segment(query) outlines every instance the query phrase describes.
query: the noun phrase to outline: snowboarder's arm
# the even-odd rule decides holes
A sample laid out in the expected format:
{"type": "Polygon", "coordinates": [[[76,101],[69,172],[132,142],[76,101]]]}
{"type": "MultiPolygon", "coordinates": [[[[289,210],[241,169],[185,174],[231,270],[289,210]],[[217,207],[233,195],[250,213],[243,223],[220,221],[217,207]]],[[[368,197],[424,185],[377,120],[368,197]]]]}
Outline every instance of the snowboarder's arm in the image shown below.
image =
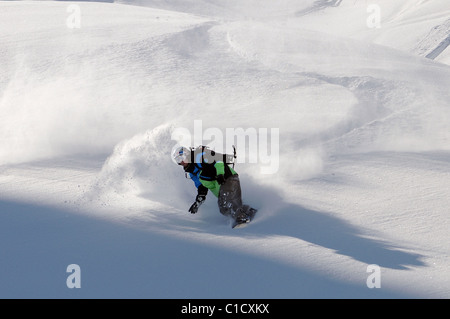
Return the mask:
{"type": "Polygon", "coordinates": [[[197,188],[202,185],[198,176],[192,173],[189,173],[191,179],[194,183],[197,188]]]}
{"type": "Polygon", "coordinates": [[[208,188],[207,188],[203,185],[201,185],[197,188],[198,194],[197,196],[202,196],[206,197],[206,196],[208,192],[208,188]]]}
{"type": "Polygon", "coordinates": [[[199,208],[206,199],[206,196],[208,192],[208,188],[207,188],[203,185],[202,185],[197,176],[195,176],[194,183],[196,184],[197,188],[197,194],[195,202],[193,203],[189,209],[189,212],[192,214],[198,213],[197,212],[199,208]],[[198,185],[197,183],[198,181],[198,185]]]}
{"type": "Polygon", "coordinates": [[[201,183],[199,178],[197,175],[190,173],[190,176],[194,183],[197,188],[198,192],[198,195],[201,195],[206,196],[208,192],[208,189],[201,183]]]}

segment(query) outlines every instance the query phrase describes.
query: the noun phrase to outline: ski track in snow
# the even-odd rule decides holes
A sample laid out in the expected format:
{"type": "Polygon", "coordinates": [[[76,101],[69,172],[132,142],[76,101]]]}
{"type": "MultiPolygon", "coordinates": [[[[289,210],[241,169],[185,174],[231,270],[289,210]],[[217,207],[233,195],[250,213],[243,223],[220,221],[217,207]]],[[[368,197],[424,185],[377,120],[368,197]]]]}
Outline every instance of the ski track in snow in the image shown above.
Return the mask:
{"type": "MultiPolygon", "coordinates": [[[[448,298],[450,279],[447,274],[450,248],[445,240],[448,228],[449,150],[449,67],[395,50],[321,32],[254,21],[226,21],[170,11],[105,4],[80,4],[90,15],[84,21],[90,32],[75,34],[75,42],[63,41],[66,30],[56,28],[52,38],[52,22],[40,33],[59,49],[47,56],[46,44],[32,41],[23,29],[15,46],[11,37],[1,32],[9,49],[0,53],[9,63],[0,65],[8,71],[0,76],[0,108],[5,114],[1,122],[0,178],[3,258],[0,297],[129,298],[448,298]],[[187,212],[196,191],[169,157],[174,143],[170,136],[176,126],[193,130],[193,121],[200,118],[206,127],[280,127],[280,171],[274,176],[260,174],[258,165],[238,164],[245,201],[259,209],[256,219],[246,228],[232,231],[229,221],[218,213],[212,194],[196,216],[187,212]],[[65,288],[65,266],[78,262],[86,272],[83,288],[75,292],[65,288]],[[382,269],[382,289],[369,289],[366,285],[368,264],[378,264],[382,269]],[[110,17],[121,11],[124,29],[118,33],[113,19],[96,22],[97,13],[110,17]],[[150,24],[145,31],[128,38],[129,32],[146,24],[135,22],[136,17],[150,24]],[[235,285],[236,273],[247,274],[241,284],[235,285]]],[[[44,4],[49,11],[35,15],[38,22],[57,15],[66,5],[58,3],[31,3],[30,16],[44,4]]],[[[341,7],[341,1],[313,1],[311,7],[298,9],[297,15],[307,16],[329,7],[341,7]]],[[[248,149],[238,149],[238,156],[247,155],[248,149]]],[[[14,11],[14,3],[1,5],[14,11]]]]}

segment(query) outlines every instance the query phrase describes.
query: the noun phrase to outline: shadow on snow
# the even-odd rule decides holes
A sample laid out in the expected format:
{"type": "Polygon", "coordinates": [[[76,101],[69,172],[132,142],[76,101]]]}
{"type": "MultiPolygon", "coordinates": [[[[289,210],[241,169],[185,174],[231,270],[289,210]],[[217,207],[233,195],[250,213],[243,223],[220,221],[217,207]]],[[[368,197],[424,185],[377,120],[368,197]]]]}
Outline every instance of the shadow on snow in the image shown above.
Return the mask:
{"type": "MultiPolygon", "coordinates": [[[[381,298],[399,298],[408,296],[383,289],[367,289],[364,279],[360,286],[336,281],[308,270],[284,265],[274,261],[202,243],[174,238],[169,236],[75,214],[49,207],[10,202],[0,202],[0,245],[1,255],[0,298],[7,298],[381,298]],[[81,271],[81,288],[69,289],[66,284],[67,268],[71,264],[79,264],[81,271]]],[[[319,214],[288,206],[278,213],[276,218],[267,220],[280,234],[296,236],[324,246],[328,246],[359,259],[367,259],[363,249],[375,251],[378,256],[384,256],[385,263],[398,267],[403,264],[418,263],[415,256],[393,251],[377,242],[359,238],[353,229],[342,222],[319,214]],[[315,227],[323,227],[319,232],[315,227]],[[301,223],[295,227],[294,222],[301,223]]],[[[262,235],[262,223],[256,223],[245,232],[262,235]]]]}

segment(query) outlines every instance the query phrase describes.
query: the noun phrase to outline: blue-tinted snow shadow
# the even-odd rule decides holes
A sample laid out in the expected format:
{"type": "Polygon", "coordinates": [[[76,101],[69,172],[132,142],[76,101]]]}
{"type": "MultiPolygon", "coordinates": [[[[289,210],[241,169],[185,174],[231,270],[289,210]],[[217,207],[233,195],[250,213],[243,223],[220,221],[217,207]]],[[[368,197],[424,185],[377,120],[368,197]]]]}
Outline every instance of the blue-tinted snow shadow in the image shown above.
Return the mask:
{"type": "Polygon", "coordinates": [[[337,253],[368,264],[376,264],[381,267],[395,269],[410,269],[408,267],[427,266],[422,260],[424,256],[407,251],[407,247],[402,246],[370,236],[373,231],[366,229],[362,229],[341,218],[335,216],[330,212],[324,212],[307,209],[298,204],[288,203],[272,188],[260,186],[248,181],[246,187],[252,190],[249,194],[249,200],[257,203],[262,201],[262,206],[251,226],[244,229],[246,233],[258,235],[278,235],[295,237],[304,241],[333,250],[337,253]]]}
{"type": "Polygon", "coordinates": [[[356,227],[341,219],[335,217],[330,214],[306,209],[300,206],[291,204],[284,207],[278,211],[274,217],[267,221],[274,230],[268,232],[268,226],[256,225],[253,229],[249,229],[250,232],[257,232],[261,229],[266,234],[272,234],[295,237],[300,239],[329,249],[333,249],[336,253],[347,256],[359,261],[369,264],[376,264],[383,268],[402,269],[407,269],[412,266],[425,266],[421,255],[405,251],[407,247],[396,246],[395,244],[367,237],[363,232],[356,227]]]}
{"type": "MultiPolygon", "coordinates": [[[[335,281],[305,269],[283,265],[277,262],[205,244],[179,239],[80,215],[48,207],[9,202],[0,202],[0,298],[214,298],[394,298],[411,297],[381,289],[368,289],[364,283],[356,285],[335,281]],[[69,275],[66,271],[69,264],[79,264],[81,271],[81,288],[67,288],[66,281],[69,275]]],[[[286,232],[302,236],[298,229],[287,229],[286,232]]],[[[252,230],[258,232],[258,223],[252,230]]],[[[309,223],[315,219],[310,216],[309,223]]],[[[292,214],[288,210],[283,214],[292,214]]]]}

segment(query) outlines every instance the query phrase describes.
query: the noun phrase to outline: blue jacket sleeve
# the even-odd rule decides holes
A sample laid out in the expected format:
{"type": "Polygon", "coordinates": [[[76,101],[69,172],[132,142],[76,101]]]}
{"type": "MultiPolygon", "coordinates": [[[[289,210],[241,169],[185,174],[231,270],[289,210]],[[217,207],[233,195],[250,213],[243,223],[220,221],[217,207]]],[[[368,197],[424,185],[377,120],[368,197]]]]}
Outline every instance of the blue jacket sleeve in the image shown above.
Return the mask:
{"type": "Polygon", "coordinates": [[[193,180],[196,187],[197,187],[198,195],[204,195],[206,196],[208,192],[208,189],[201,183],[199,178],[198,175],[197,175],[190,173],[190,176],[192,180],[193,180]]]}
{"type": "Polygon", "coordinates": [[[189,172],[190,177],[193,181],[195,185],[197,188],[201,186],[202,185],[198,176],[199,175],[197,175],[190,173],[189,172]]]}

